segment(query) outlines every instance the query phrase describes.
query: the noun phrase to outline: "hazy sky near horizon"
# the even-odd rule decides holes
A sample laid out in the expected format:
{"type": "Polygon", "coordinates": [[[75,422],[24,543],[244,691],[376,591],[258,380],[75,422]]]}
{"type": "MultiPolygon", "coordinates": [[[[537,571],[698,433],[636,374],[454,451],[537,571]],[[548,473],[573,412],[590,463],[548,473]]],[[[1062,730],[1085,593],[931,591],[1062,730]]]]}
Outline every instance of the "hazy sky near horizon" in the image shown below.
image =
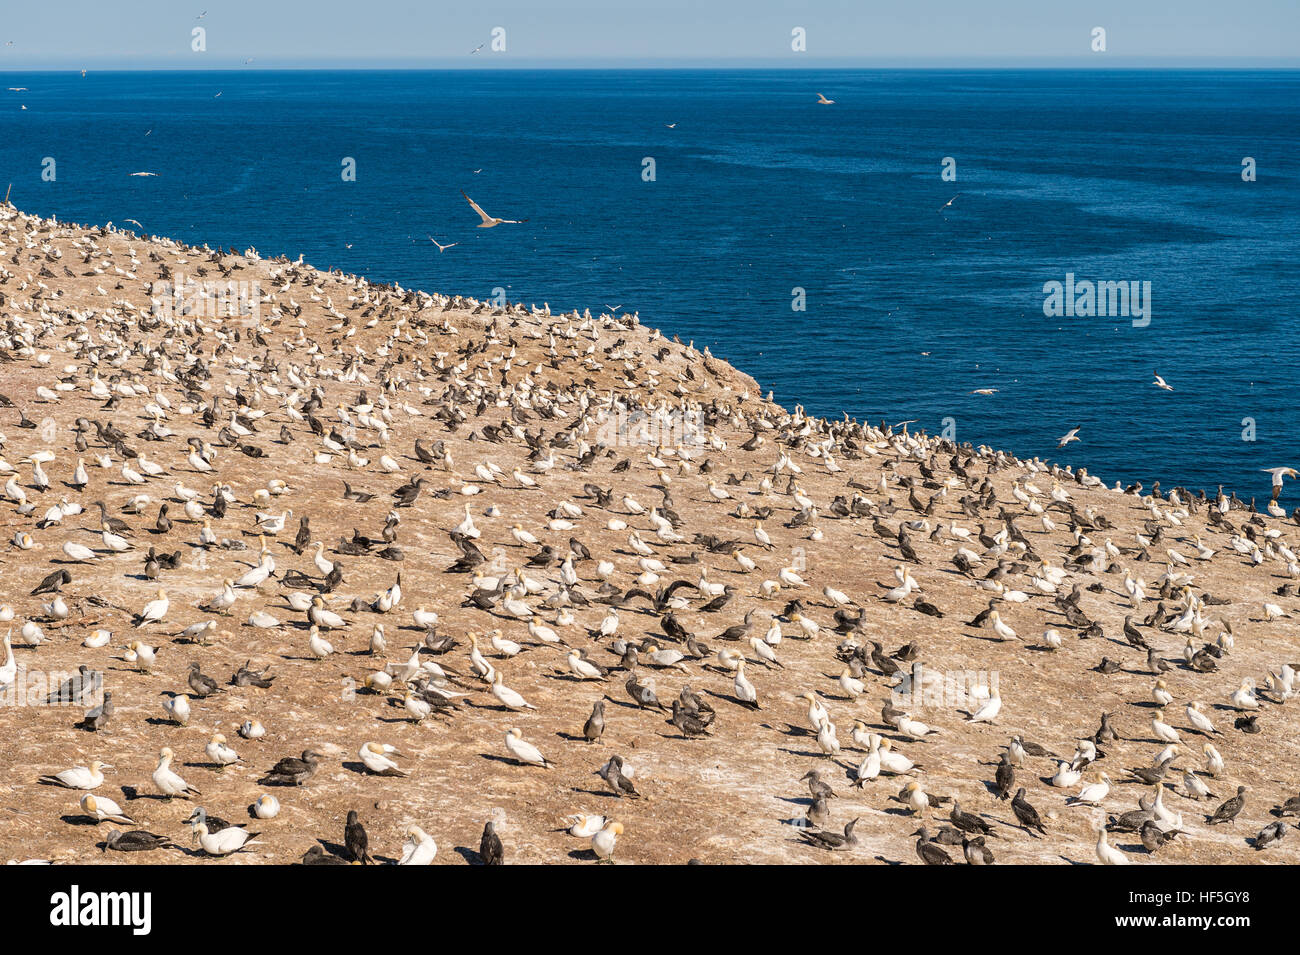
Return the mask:
{"type": "Polygon", "coordinates": [[[0,48],[0,70],[83,67],[197,69],[254,68],[321,66],[408,66],[491,68],[525,64],[563,66],[614,60],[627,65],[677,60],[699,65],[747,61],[793,66],[819,66],[1033,60],[1042,65],[1089,65],[1209,61],[1217,58],[1284,59],[1300,63],[1300,0],[932,0],[645,0],[497,0],[451,3],[440,0],[129,0],[119,3],[85,0],[20,4],[10,0],[0,18],[4,46],[0,48]],[[1090,48],[1093,27],[1106,28],[1107,53],[1095,55],[1090,48]],[[807,52],[791,51],[791,30],[806,29],[807,52]],[[192,28],[206,29],[206,52],[191,50],[192,28]],[[505,28],[506,52],[491,51],[493,28],[505,28]]]}

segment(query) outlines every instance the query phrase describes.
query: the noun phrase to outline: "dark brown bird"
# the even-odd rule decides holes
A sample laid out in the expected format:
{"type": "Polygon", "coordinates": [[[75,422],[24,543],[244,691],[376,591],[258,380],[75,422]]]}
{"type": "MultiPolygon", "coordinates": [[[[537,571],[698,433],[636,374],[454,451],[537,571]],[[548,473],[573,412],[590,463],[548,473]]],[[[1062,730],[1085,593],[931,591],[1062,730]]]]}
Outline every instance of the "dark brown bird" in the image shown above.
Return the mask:
{"type": "MultiPolygon", "coordinates": [[[[368,835],[355,810],[348,811],[345,827],[344,843],[354,862],[364,865],[371,864],[372,860],[368,853],[368,835]]],[[[304,757],[308,754],[304,753],[304,757]]]]}
{"type": "Polygon", "coordinates": [[[347,865],[346,860],[326,854],[321,845],[317,844],[310,847],[302,858],[301,863],[306,866],[329,865],[347,865]]]}
{"type": "Polygon", "coordinates": [[[1140,840],[1149,853],[1154,853],[1159,849],[1172,842],[1182,832],[1178,830],[1171,830],[1167,832],[1161,830],[1154,820],[1147,820],[1142,825],[1140,831],[1140,840]]]}
{"type": "Polygon", "coordinates": [[[611,756],[607,763],[599,770],[595,771],[595,774],[601,776],[607,783],[614,794],[621,797],[625,795],[634,798],[639,798],[640,794],[636,790],[631,780],[625,777],[622,772],[623,761],[621,757],[615,754],[611,756]]]}
{"type": "Polygon", "coordinates": [[[584,725],[583,734],[588,743],[596,742],[603,734],[605,726],[604,714],[605,706],[605,701],[602,697],[595,702],[591,713],[584,725]]]}
{"type": "Polygon", "coordinates": [[[504,860],[504,847],[492,821],[487,821],[480,840],[479,855],[484,865],[493,866],[502,865],[504,860]]]}
{"type": "Polygon", "coordinates": [[[1000,756],[1000,761],[995,773],[995,779],[998,798],[1002,800],[1008,799],[1015,784],[1015,771],[1010,761],[1009,753],[1003,752],[1000,756]]]}
{"type": "Polygon", "coordinates": [[[301,757],[286,757],[277,762],[260,782],[263,785],[301,786],[316,773],[318,760],[324,755],[316,750],[310,748],[302,752],[301,757]]]}
{"type": "Polygon", "coordinates": [[[925,865],[953,865],[953,861],[943,849],[929,841],[929,830],[923,827],[912,834],[919,837],[915,847],[917,855],[925,865]]]}
{"type": "Polygon", "coordinates": [[[171,840],[145,830],[123,831],[111,830],[106,837],[102,852],[112,850],[125,852],[148,851],[160,848],[175,848],[171,840]]]}
{"type": "Polygon", "coordinates": [[[1036,830],[1041,833],[1047,834],[1038,811],[1025,799],[1026,788],[1020,787],[1016,793],[1011,804],[1012,810],[1023,827],[1027,830],[1036,830]]]}
{"type": "Polygon", "coordinates": [[[221,687],[214,679],[202,673],[200,665],[197,661],[191,663],[188,675],[188,682],[195,695],[201,699],[220,691],[221,687]]]}
{"type": "Polygon", "coordinates": [[[859,820],[856,818],[845,825],[843,834],[825,830],[801,829],[799,833],[807,844],[830,851],[848,849],[858,845],[859,841],[854,832],[856,825],[859,820]]]}
{"type": "Polygon", "coordinates": [[[1238,785],[1237,795],[1228,799],[1217,808],[1214,813],[1207,817],[1207,825],[1214,825],[1226,822],[1233,823],[1244,807],[1247,787],[1238,785]]]}

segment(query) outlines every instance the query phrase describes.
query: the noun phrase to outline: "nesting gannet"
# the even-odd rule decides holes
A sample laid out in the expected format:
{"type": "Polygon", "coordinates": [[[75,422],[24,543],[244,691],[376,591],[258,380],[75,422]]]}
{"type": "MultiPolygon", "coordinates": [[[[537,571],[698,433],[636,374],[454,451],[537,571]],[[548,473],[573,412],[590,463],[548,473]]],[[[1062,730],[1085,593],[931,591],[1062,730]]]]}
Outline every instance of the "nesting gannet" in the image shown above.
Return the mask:
{"type": "Polygon", "coordinates": [[[543,757],[537,747],[522,739],[522,731],[517,728],[512,728],[507,733],[505,739],[506,748],[515,759],[524,764],[551,768],[552,764],[543,757]]]}
{"type": "Polygon", "coordinates": [[[1110,789],[1110,781],[1108,775],[1102,771],[1096,774],[1096,781],[1083,787],[1077,795],[1067,799],[1067,805],[1089,805],[1098,806],[1108,796],[1110,789]]]}
{"type": "Polygon", "coordinates": [[[134,820],[126,816],[116,802],[106,796],[98,796],[88,793],[81,798],[79,805],[82,811],[99,823],[106,820],[122,824],[134,824],[134,820]]]}
{"type": "Polygon", "coordinates": [[[271,819],[276,817],[279,813],[281,807],[279,801],[274,795],[268,794],[260,794],[252,806],[253,814],[260,819],[271,819]]]}
{"type": "Polygon", "coordinates": [[[407,828],[407,837],[403,845],[403,853],[397,865],[431,865],[437,854],[438,848],[434,839],[418,826],[412,825],[407,828]]]}
{"type": "Polygon", "coordinates": [[[226,736],[216,732],[205,747],[205,754],[210,762],[222,769],[226,766],[238,762],[240,758],[236,752],[226,744],[226,736]]]}
{"type": "Polygon", "coordinates": [[[362,762],[371,773],[383,776],[407,776],[390,757],[403,755],[398,749],[390,744],[385,744],[371,741],[364,744],[359,751],[359,756],[362,762]]]}
{"type": "Polygon", "coordinates": [[[42,777],[42,781],[58,784],[70,789],[93,790],[99,787],[104,781],[103,768],[111,768],[111,765],[98,760],[90,761],[89,766],[77,766],[50,776],[42,777]]]}
{"type": "Polygon", "coordinates": [[[207,824],[207,814],[201,806],[190,817],[193,839],[207,854],[214,856],[228,856],[254,844],[257,833],[251,833],[241,827],[229,826],[216,832],[211,832],[207,824]]]}
{"type": "Polygon", "coordinates": [[[503,674],[498,670],[495,674],[491,689],[492,695],[504,706],[511,710],[538,709],[532,704],[527,702],[521,694],[503,684],[503,674]]]}

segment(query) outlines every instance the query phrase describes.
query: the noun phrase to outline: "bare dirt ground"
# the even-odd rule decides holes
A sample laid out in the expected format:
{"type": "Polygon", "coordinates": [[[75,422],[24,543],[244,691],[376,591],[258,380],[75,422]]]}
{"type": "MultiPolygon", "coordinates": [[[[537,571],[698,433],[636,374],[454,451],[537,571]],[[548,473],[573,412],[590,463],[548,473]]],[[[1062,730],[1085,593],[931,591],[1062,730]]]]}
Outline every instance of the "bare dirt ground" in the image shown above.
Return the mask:
{"type": "MultiPolygon", "coordinates": [[[[1236,730],[1230,696],[1247,676],[1261,684],[1295,658],[1297,597],[1275,593],[1291,580],[1276,545],[1296,546],[1296,522],[1260,514],[1253,530],[1268,554],[1259,566],[1230,546],[1233,533],[1207,523],[1207,503],[1154,503],[1180,523],[1152,516],[1149,498],[1061,480],[1074,506],[1109,519],[1086,537],[1121,548],[1109,571],[1067,569],[1059,592],[1082,585],[1081,609],[1103,632],[1086,640],[1019,567],[1003,581],[1031,598],[998,604],[1015,640],[966,624],[994,596],[975,584],[998,560],[962,575],[949,526],[996,534],[1006,507],[1040,559],[1060,569],[1076,540],[1061,509],[1049,533],[1010,491],[1027,479],[1048,505],[1054,476],[1009,459],[988,474],[991,455],[967,465],[974,480],[991,479],[998,503],[972,519],[958,504],[970,489],[946,467],[952,450],[935,452],[938,481],[926,484],[898,434],[836,444],[833,471],[809,452],[824,436],[788,443],[797,429],[745,374],[626,320],[547,315],[367,288],[342,274],[22,217],[8,209],[0,220],[0,390],[16,407],[0,409],[0,457],[34,509],[0,499],[0,604],[11,606],[15,662],[30,674],[100,669],[117,711],[100,733],[75,728],[85,706],[0,706],[0,858],[65,862],[254,864],[295,862],[316,842],[339,854],[347,811],[360,812],[376,859],[397,859],[410,823],[437,839],[439,863],[475,862],[483,823],[496,819],[509,864],[593,860],[589,842],[562,831],[567,813],[596,812],[625,825],[615,856],[619,862],[914,863],[916,818],[894,796],[914,777],[929,794],[954,797],[993,826],[989,844],[1000,863],[1095,863],[1097,809],[1065,804],[1080,788],[1052,788],[1053,761],[1031,757],[1016,774],[1048,832],[1032,838],[991,790],[998,753],[1018,733],[1068,760],[1108,711],[1121,738],[1103,743],[1107,814],[1134,809],[1150,788],[1126,778],[1164,747],[1151,736],[1153,673],[1121,631],[1126,613],[1139,622],[1156,608],[1167,548],[1190,558],[1191,592],[1229,600],[1206,608],[1199,648],[1231,624],[1234,647],[1206,674],[1183,662],[1186,635],[1146,626],[1141,632],[1169,664],[1167,718],[1184,740],[1163,798],[1186,834],[1151,857],[1132,833],[1109,836],[1135,863],[1296,863],[1300,835],[1258,853],[1250,845],[1277,805],[1300,792],[1298,703],[1260,702],[1258,735],[1236,730]],[[573,679],[561,648],[543,645],[502,608],[463,607],[473,575],[446,571],[461,554],[449,536],[469,506],[489,574],[515,573],[540,547],[518,545],[509,532],[517,524],[557,550],[555,562],[526,571],[547,590],[526,600],[563,640],[609,668],[620,658],[588,633],[606,616],[596,562],[613,561],[609,582],[621,590],[641,586],[628,534],[635,529],[669,568],[647,590],[702,576],[736,590],[719,612],[691,587],[676,618],[714,653],[669,669],[639,668],[667,704],[687,682],[718,712],[710,737],[686,740],[661,711],[635,707],[616,668],[606,683],[573,679]],[[555,467],[540,473],[519,435],[489,441],[482,427],[509,422],[522,394],[567,416],[528,415],[517,427],[552,439],[584,416],[577,402],[549,404],[563,394],[722,405],[731,411],[703,429],[716,442],[652,465],[657,442],[600,442],[596,422],[582,438],[599,452],[579,466],[579,445],[554,447],[555,467]],[[860,699],[844,696],[837,646],[878,639],[888,653],[913,640],[927,669],[996,673],[1003,707],[992,723],[970,723],[955,704],[914,709],[937,733],[915,741],[881,720],[890,680],[868,665],[860,699]],[[460,708],[415,725],[399,693],[357,692],[367,674],[406,659],[425,634],[410,616],[416,606],[435,611],[452,650],[422,655],[455,676],[460,708]],[[96,759],[113,764],[97,793],[114,798],[141,828],[176,839],[185,851],[100,853],[110,823],[92,824],[77,807],[81,793],[42,783],[39,777],[96,759]],[[233,319],[149,318],[162,266],[198,279],[257,282],[260,329],[233,319]],[[286,571],[321,577],[308,550],[290,548],[301,515],[345,577],[326,600],[349,624],[327,634],[337,653],[322,660],[309,654],[307,616],[287,606],[286,571]],[[317,385],[325,395],[315,417],[341,432],[361,401],[389,401],[387,433],[358,425],[359,465],[342,452],[316,464],[321,438],[286,412],[286,395],[305,401],[317,385]],[[857,848],[826,853],[799,838],[812,768],[835,788],[830,830],[859,817],[857,848]],[[186,687],[192,660],[223,684],[247,660],[276,674],[273,688],[234,687],[198,700],[185,728],[167,719],[162,702],[186,687]],[[470,673],[468,638],[497,629],[526,649],[505,660],[480,636],[483,653],[536,709],[510,712],[470,673]],[[258,562],[257,513],[294,512],[268,543],[277,575],[256,589],[244,589],[227,616],[198,606],[258,562]],[[260,834],[252,849],[219,861],[192,850],[187,820],[195,805],[260,834]],[[381,535],[397,487],[418,476],[429,482],[412,506],[396,508],[402,562],[337,553],[340,538],[381,535]],[[891,740],[920,770],[853,785],[864,752],[849,737],[855,719],[891,740]],[[1217,798],[1194,801],[1180,787],[1181,770],[1203,768],[1202,743],[1183,712],[1190,699],[1204,702],[1226,769],[1205,781],[1217,798]],[[203,548],[174,485],[196,489],[206,509],[218,481],[238,500],[210,528],[248,549],[203,548]],[[124,457],[89,429],[84,453],[74,449],[76,419],[115,423],[127,446],[167,472],[132,485],[121,474],[124,457]],[[594,557],[575,565],[588,601],[564,627],[541,602],[556,591],[571,536],[594,557]],[[835,515],[832,500],[857,493],[874,502],[885,525],[927,520],[911,537],[919,562],[908,563],[867,517],[835,515]],[[303,788],[270,788],[257,782],[276,761],[315,745],[328,754],[303,788]],[[717,639],[755,608],[759,637],[777,616],[781,667],[764,667],[750,646],[717,639]],[[683,540],[665,545],[625,501],[657,506],[667,486],[683,540]],[[161,799],[150,776],[164,745],[177,753],[175,767],[201,796],[161,799]],[[397,746],[406,778],[369,775],[357,753],[371,739],[397,746]],[[716,650],[744,652],[760,709],[741,706],[716,650]],[[807,721],[807,691],[818,693],[838,731],[840,753],[825,755],[807,721]],[[596,771],[616,752],[633,767],[640,799],[614,797],[596,771]],[[35,585],[54,570],[67,569],[68,619],[49,620],[35,585]],[[100,539],[97,500],[132,527],[133,550],[112,554],[100,539]],[[786,526],[803,510],[773,466],[784,453],[801,469],[796,484],[817,509],[812,525],[786,526]],[[857,634],[836,634],[827,585],[847,595],[866,615],[857,634]],[[511,726],[541,750],[553,768],[518,765],[504,748],[511,726]],[[264,452],[256,459],[218,441],[237,404],[255,432],[237,439],[264,452]],[[1205,817],[1240,784],[1249,787],[1245,808],[1233,824],[1208,826],[1205,817]],[[739,540],[758,568],[747,574],[730,554],[710,551],[695,535],[739,540]],[[171,600],[165,621],[134,628],[131,619],[162,586],[171,600]],[[241,761],[219,772],[203,753],[214,732],[223,732],[241,761]],[[391,586],[400,570],[402,599],[388,614],[351,609],[391,586]],[[882,600],[902,562],[922,588],[896,604],[882,600]],[[175,378],[198,348],[211,377],[199,392],[175,378]],[[758,544],[740,508],[769,507],[770,550],[758,544]],[[587,744],[582,725],[598,697],[608,698],[604,737],[587,744]],[[145,553],[181,551],[181,566],[145,580],[145,553]],[[149,674],[123,660],[132,639],[160,648],[149,674]],[[188,464],[188,437],[217,446],[210,474],[188,464]],[[795,597],[821,632],[807,640],[782,612],[795,597]],[[178,640],[181,629],[214,618],[219,632],[207,646],[178,640]],[[248,807],[265,791],[283,803],[277,819],[251,819],[248,807]],[[1123,589],[1125,570],[1145,579],[1149,598],[1135,611],[1123,589]],[[583,508],[570,531],[546,526],[561,500],[583,508]],[[421,464],[412,448],[443,441],[451,466],[421,464]],[[86,509],[46,528],[36,524],[62,498],[86,509]],[[36,489],[27,457],[48,451],[49,490],[36,489]],[[782,568],[794,567],[807,585],[760,593],[782,568]],[[901,479],[913,479],[922,503],[946,490],[926,517],[912,509],[901,479]],[[67,560],[65,540],[99,551],[92,564],[67,560]],[[142,384],[141,394],[95,397],[95,378],[108,387],[142,384]],[[236,731],[249,718],[265,724],[265,737],[246,741],[236,731]],[[108,646],[89,650],[82,642],[97,628],[113,632],[108,646]],[[268,630],[245,625],[257,609],[282,621],[268,630]],[[37,620],[47,639],[30,647],[19,630],[37,620]],[[369,653],[374,625],[384,624],[388,651],[369,653]],[[276,479],[288,490],[256,504],[253,495],[276,479]],[[173,433],[159,441],[139,437],[155,419],[173,433]],[[82,490],[68,484],[80,456],[90,477],[82,490]],[[162,502],[175,524],[165,533],[152,532],[162,502]],[[598,506],[583,485],[613,490],[608,507],[598,506]],[[1039,646],[1046,628],[1062,633],[1059,651],[1039,646]],[[489,461],[502,470],[498,483],[474,474],[489,461]],[[1291,616],[1265,621],[1263,604],[1276,603],[1291,616]],[[465,417],[453,427],[435,415],[454,407],[465,417]],[[1123,667],[1109,676],[1094,669],[1104,656],[1123,667]],[[343,481],[374,500],[343,500],[343,481]],[[1157,522],[1164,538],[1136,557],[1157,522]],[[914,610],[918,597],[940,609],[942,618],[914,610]],[[510,474],[517,467],[539,485],[524,489],[510,474]],[[1197,535],[1217,554],[1196,560],[1197,535]],[[212,428],[200,416],[220,398],[212,428]],[[380,469],[386,453],[401,472],[380,469]]],[[[617,638],[674,647],[645,599],[620,608],[617,638]]],[[[1237,508],[1226,515],[1240,535],[1251,513],[1237,508]]],[[[927,814],[931,831],[948,823],[945,805],[927,814]]],[[[1162,598],[1177,617],[1180,593],[1162,598]]]]}

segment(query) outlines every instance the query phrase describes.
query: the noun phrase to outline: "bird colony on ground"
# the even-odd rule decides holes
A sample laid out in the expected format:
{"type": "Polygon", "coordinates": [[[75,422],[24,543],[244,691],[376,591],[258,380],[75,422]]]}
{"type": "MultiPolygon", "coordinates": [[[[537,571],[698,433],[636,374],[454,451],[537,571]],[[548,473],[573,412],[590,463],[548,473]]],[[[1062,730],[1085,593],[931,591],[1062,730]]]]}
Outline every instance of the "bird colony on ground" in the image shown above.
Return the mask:
{"type": "Polygon", "coordinates": [[[7,544],[0,590],[0,855],[7,859],[254,863],[615,862],[1295,862],[1300,785],[1294,644],[1300,522],[1278,509],[1259,514],[1232,495],[1105,485],[1088,473],[918,434],[782,410],[735,368],[621,314],[568,313],[411,291],[293,262],[28,217],[7,206],[0,214],[0,515],[7,544]],[[177,274],[258,287],[253,318],[159,310],[153,290],[177,274]]]}

